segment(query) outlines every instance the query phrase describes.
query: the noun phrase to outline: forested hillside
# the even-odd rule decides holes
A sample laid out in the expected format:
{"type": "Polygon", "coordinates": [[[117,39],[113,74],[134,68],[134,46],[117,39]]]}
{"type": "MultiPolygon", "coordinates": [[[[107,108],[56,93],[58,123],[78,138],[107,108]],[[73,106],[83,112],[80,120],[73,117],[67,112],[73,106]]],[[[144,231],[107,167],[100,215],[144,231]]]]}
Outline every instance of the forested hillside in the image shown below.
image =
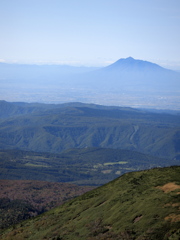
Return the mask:
{"type": "Polygon", "coordinates": [[[24,220],[29,218],[34,217],[62,204],[66,201],[73,198],[78,196],[92,189],[92,187],[84,187],[66,183],[60,183],[40,181],[24,180],[0,180],[0,230],[16,224],[24,220]]]}
{"type": "Polygon", "coordinates": [[[36,180],[56,182],[68,182],[80,185],[98,186],[106,183],[127,172],[152,168],[162,166],[160,167],[175,165],[179,165],[179,160],[175,160],[160,158],[140,153],[134,151],[115,149],[93,148],[86,148],[82,149],[69,149],[59,154],[30,152],[18,150],[0,150],[0,170],[1,172],[0,179],[23,180],[36,180]]]}
{"type": "Polygon", "coordinates": [[[58,105],[22,104],[1,102],[2,109],[0,123],[0,149],[17,149],[41,152],[50,152],[59,153],[66,149],[73,148],[99,147],[104,148],[125,149],[132,150],[156,156],[174,159],[179,159],[180,147],[180,114],[156,113],[147,111],[128,108],[109,107],[87,104],[82,104],[78,103],[58,105]]]}

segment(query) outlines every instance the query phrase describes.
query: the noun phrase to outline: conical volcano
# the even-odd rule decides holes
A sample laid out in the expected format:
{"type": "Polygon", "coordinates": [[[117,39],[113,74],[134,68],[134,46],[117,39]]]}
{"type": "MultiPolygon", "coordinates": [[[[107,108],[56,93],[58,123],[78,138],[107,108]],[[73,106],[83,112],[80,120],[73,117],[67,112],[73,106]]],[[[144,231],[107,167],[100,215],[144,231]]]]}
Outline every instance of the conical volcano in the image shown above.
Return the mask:
{"type": "Polygon", "coordinates": [[[114,63],[104,68],[107,70],[114,71],[127,72],[125,71],[136,72],[134,71],[139,72],[137,71],[142,72],[151,71],[151,72],[155,71],[156,72],[163,72],[163,71],[167,73],[167,72],[171,72],[172,73],[173,71],[166,69],[154,63],[153,63],[146,61],[141,60],[137,60],[131,57],[127,57],[129,58],[123,58],[118,60],[114,63]]]}

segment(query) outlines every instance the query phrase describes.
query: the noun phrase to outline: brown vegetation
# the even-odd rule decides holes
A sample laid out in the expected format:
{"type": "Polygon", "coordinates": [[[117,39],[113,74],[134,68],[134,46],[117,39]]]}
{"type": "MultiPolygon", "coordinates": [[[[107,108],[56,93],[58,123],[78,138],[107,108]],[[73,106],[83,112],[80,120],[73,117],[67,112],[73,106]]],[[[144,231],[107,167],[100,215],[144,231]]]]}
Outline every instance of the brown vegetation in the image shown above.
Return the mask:
{"type": "Polygon", "coordinates": [[[0,180],[0,229],[2,229],[15,224],[29,218],[37,215],[51,209],[52,208],[60,205],[64,203],[65,201],[80,195],[92,189],[92,187],[87,187],[77,186],[73,184],[63,183],[45,182],[41,181],[21,180],[0,180]]]}
{"type": "Polygon", "coordinates": [[[165,220],[170,220],[172,222],[180,222],[180,214],[176,215],[178,214],[172,214],[170,215],[166,217],[165,216],[165,220]]]}
{"type": "Polygon", "coordinates": [[[26,201],[34,206],[40,210],[45,207],[45,210],[49,210],[53,207],[60,205],[65,201],[72,198],[76,196],[78,196],[92,189],[92,187],[84,187],[66,183],[48,182],[42,181],[20,180],[0,180],[0,199],[5,198],[7,198],[11,200],[17,200],[17,199],[26,201]]]}
{"type": "Polygon", "coordinates": [[[176,189],[180,189],[180,185],[178,185],[172,182],[173,183],[168,183],[162,186],[160,186],[156,187],[162,190],[166,193],[176,190],[176,189]]]}

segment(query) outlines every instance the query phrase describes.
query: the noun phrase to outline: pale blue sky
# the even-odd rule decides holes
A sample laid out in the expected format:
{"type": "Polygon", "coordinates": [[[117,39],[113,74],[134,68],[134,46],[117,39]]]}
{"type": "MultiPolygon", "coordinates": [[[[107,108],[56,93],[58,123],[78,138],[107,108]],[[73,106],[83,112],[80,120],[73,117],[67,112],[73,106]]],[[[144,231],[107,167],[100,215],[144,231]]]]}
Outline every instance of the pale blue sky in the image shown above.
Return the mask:
{"type": "Polygon", "coordinates": [[[26,63],[56,63],[74,65],[99,66],[104,66],[121,58],[125,58],[131,56],[137,59],[141,59],[151,61],[170,68],[180,69],[180,0],[78,0],[0,0],[0,61],[26,63]]]}

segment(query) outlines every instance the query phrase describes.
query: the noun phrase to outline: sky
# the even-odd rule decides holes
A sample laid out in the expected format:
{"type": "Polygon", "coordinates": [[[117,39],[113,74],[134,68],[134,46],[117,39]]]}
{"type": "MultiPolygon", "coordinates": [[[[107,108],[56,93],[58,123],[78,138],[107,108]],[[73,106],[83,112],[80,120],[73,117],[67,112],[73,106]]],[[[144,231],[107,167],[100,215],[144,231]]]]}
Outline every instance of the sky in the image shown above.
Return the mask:
{"type": "Polygon", "coordinates": [[[33,63],[42,64],[46,63],[53,64],[65,64],[79,66],[105,66],[116,61],[121,58],[126,58],[130,56],[136,59],[147,60],[168,68],[180,70],[180,0],[81,0],[0,0],[0,62],[33,63]]]}

